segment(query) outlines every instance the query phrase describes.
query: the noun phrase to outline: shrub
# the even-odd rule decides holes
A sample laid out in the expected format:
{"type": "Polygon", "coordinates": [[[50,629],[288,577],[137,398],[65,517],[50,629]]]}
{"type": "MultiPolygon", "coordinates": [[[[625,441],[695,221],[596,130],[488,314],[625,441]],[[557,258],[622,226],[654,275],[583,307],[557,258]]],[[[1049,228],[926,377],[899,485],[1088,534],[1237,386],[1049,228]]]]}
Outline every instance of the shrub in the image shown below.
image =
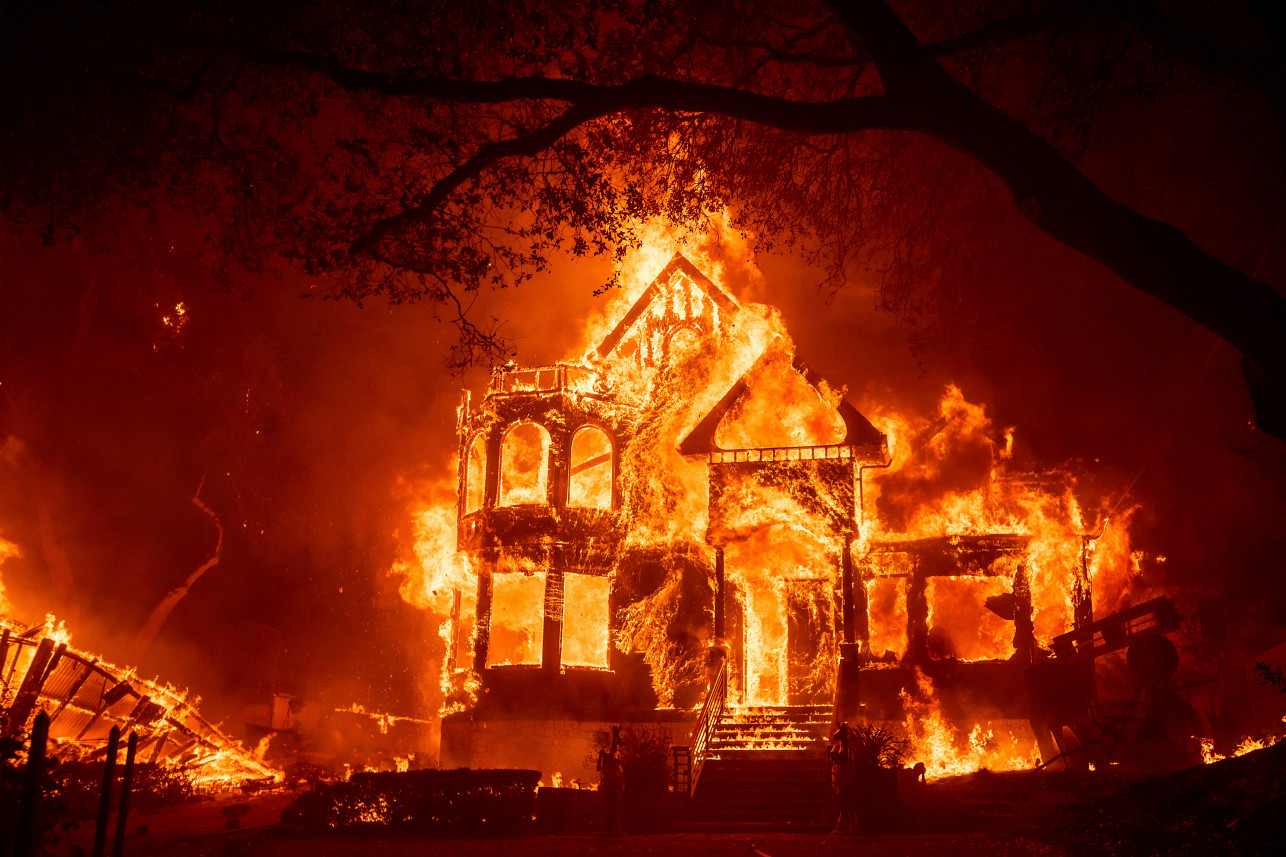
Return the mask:
{"type": "Polygon", "coordinates": [[[535,791],[541,772],[529,770],[429,770],[356,774],[348,781],[326,783],[301,796],[283,813],[282,822],[299,830],[314,833],[328,831],[393,830],[424,835],[513,835],[529,832],[534,819],[535,791]]]}

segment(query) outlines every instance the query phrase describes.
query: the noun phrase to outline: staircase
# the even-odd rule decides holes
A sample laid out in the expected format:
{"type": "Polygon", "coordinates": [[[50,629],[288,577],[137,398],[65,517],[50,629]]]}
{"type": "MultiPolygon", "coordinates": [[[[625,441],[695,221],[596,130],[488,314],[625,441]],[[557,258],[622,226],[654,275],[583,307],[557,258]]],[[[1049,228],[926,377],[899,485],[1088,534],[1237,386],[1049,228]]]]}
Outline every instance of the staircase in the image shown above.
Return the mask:
{"type": "Polygon", "coordinates": [[[830,706],[781,706],[773,707],[728,707],[719,715],[710,736],[690,807],[688,829],[734,832],[827,830],[832,821],[830,776],[825,754],[826,733],[831,713],[830,706]]]}

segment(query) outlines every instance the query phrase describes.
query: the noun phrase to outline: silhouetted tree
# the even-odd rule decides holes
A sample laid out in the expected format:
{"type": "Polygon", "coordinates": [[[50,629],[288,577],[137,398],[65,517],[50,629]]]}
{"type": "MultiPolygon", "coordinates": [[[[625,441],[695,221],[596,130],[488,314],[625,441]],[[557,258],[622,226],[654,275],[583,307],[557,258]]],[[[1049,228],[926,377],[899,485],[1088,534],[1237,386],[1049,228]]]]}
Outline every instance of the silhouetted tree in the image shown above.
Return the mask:
{"type": "Polygon", "coordinates": [[[941,228],[947,210],[967,224],[967,202],[1004,190],[1033,225],[1218,334],[1240,351],[1261,428],[1286,435],[1286,303],[1275,290],[1202,248],[1176,226],[1124,204],[1077,166],[1107,122],[1176,87],[1226,86],[1253,93],[1267,123],[1284,116],[1283,15],[1259,0],[987,3],[901,3],[900,15],[880,0],[705,4],[621,0],[572,4],[342,3],[214,4],[199,12],[138,0],[92,11],[51,4],[3,13],[6,131],[0,141],[4,208],[17,217],[39,217],[54,235],[75,214],[174,200],[204,213],[210,241],[232,261],[255,267],[277,257],[336,282],[335,295],[440,301],[461,332],[457,364],[503,351],[494,326],[469,315],[470,291],[524,281],[556,252],[605,253],[630,245],[637,220],[657,216],[691,224],[724,207],[762,242],[792,242],[839,281],[856,261],[874,261],[886,270],[885,298],[904,308],[943,299],[926,273],[945,270],[950,251],[978,237],[941,228]]]}

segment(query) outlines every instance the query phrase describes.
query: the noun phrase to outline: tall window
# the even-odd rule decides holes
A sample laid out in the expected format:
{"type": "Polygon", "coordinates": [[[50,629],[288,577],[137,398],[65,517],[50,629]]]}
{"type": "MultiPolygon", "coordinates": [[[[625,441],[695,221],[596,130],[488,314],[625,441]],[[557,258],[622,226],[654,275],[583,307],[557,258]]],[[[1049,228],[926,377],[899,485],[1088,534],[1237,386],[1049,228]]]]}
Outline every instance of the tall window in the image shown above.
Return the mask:
{"type": "Polygon", "coordinates": [[[468,448],[465,471],[465,515],[483,508],[485,498],[486,480],[486,442],[484,434],[478,434],[473,439],[468,448]]]}
{"type": "Polygon", "coordinates": [[[572,440],[567,504],[571,506],[607,509],[612,507],[613,487],[613,449],[611,441],[605,432],[595,426],[586,426],[577,431],[572,440]]]}
{"type": "Polygon", "coordinates": [[[610,578],[568,572],[564,579],[564,608],[562,632],[562,660],[564,665],[585,666],[600,668],[608,668],[610,578]]]}
{"type": "Polygon", "coordinates": [[[502,441],[500,455],[499,506],[542,503],[548,503],[548,462],[550,439],[548,432],[540,425],[529,422],[520,422],[506,432],[502,441]]]}
{"type": "Polygon", "coordinates": [[[493,574],[490,631],[487,658],[487,666],[510,665],[537,665],[541,663],[544,621],[545,573],[540,571],[534,573],[514,572],[493,574]]]}

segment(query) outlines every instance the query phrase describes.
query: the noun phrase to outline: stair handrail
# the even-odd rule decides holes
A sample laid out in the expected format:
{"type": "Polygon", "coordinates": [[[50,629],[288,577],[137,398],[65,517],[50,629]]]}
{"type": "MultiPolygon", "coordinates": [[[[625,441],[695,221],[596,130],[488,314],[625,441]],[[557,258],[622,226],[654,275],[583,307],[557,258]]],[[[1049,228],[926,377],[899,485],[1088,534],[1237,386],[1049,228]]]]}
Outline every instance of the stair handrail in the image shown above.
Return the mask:
{"type": "Polygon", "coordinates": [[[696,725],[697,730],[692,743],[692,772],[689,784],[689,797],[694,793],[707,753],[709,742],[726,707],[727,698],[728,662],[725,658],[718,673],[708,691],[696,725]]]}

